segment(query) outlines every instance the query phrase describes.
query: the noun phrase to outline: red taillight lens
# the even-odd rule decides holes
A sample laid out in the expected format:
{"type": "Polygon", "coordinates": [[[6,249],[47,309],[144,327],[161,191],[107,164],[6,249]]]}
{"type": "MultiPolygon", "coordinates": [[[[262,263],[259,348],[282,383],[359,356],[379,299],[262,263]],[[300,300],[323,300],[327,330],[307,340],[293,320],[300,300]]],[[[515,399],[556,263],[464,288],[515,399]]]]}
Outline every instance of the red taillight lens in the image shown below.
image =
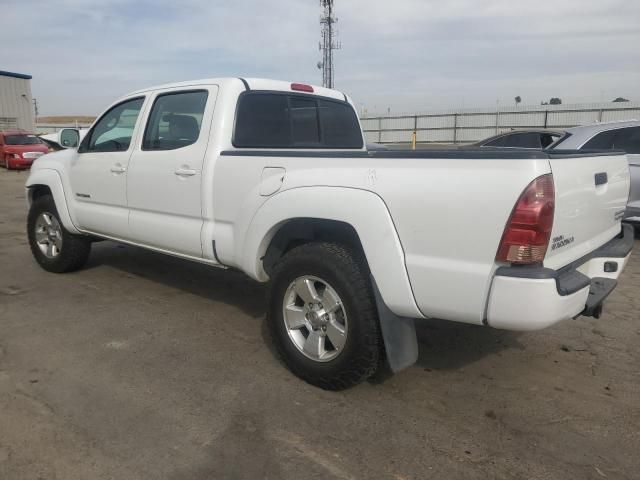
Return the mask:
{"type": "Polygon", "coordinates": [[[543,262],[547,249],[552,231],[555,206],[555,193],[553,179],[551,173],[540,177],[531,182],[521,195],[513,210],[505,229],[495,259],[500,262],[508,262],[516,264],[527,264],[543,262]]]}
{"type": "Polygon", "coordinates": [[[291,86],[291,90],[296,91],[300,91],[304,92],[313,93],[314,91],[313,87],[310,85],[303,84],[297,83],[292,83],[291,86]]]}

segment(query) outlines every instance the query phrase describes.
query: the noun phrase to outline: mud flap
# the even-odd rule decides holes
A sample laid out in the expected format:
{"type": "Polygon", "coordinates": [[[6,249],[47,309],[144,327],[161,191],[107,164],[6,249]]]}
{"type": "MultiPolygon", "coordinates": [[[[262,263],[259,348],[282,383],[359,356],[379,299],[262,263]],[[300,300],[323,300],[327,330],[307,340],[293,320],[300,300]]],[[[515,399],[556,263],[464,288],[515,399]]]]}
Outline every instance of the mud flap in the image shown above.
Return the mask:
{"type": "Polygon", "coordinates": [[[387,360],[391,369],[394,373],[398,372],[412,365],[417,361],[418,355],[418,346],[414,320],[413,318],[400,317],[395,314],[387,307],[382,298],[374,278],[370,277],[374,291],[379,318],[386,354],[387,360]]]}

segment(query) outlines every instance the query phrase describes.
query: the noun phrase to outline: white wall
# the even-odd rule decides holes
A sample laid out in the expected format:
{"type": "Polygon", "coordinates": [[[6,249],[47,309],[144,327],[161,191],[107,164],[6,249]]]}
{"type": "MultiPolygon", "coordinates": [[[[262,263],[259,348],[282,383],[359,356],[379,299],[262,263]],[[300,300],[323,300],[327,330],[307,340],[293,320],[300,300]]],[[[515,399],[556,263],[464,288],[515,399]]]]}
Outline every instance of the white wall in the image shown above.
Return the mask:
{"type": "Polygon", "coordinates": [[[19,128],[29,131],[33,131],[35,127],[34,109],[31,90],[30,79],[24,79],[11,77],[0,74],[0,128],[19,128]]]}

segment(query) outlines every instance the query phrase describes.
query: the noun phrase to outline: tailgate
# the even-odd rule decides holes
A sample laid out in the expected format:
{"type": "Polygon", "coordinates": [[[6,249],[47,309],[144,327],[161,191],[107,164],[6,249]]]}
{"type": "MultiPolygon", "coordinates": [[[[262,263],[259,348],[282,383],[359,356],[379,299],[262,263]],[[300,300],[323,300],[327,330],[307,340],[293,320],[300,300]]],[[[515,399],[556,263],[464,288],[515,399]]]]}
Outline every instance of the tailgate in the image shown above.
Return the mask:
{"type": "Polygon", "coordinates": [[[629,194],[629,166],[625,153],[598,153],[562,154],[549,154],[550,167],[552,171],[556,195],[555,215],[551,238],[544,263],[545,267],[557,269],[579,259],[602,245],[621,232],[621,224],[629,194]]]}

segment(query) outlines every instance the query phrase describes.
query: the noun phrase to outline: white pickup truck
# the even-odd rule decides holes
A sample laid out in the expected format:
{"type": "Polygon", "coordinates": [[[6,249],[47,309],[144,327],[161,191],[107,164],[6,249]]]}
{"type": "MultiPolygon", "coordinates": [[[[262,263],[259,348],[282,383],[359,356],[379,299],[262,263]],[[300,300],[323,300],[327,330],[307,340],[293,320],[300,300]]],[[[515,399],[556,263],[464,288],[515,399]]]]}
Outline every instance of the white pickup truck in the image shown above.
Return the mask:
{"type": "Polygon", "coordinates": [[[38,263],[49,272],[69,272],[83,267],[95,238],[116,240],[218,267],[238,269],[259,282],[270,282],[267,320],[274,342],[288,367],[304,380],[327,389],[345,389],[371,376],[386,359],[394,372],[412,364],[418,356],[414,319],[436,318],[511,330],[536,330],[579,315],[598,316],[602,305],[628,260],[634,239],[632,229],[621,225],[629,192],[629,170],[626,155],[616,152],[531,151],[527,150],[367,151],[352,101],[341,92],[308,85],[260,79],[227,78],[187,82],[140,90],[118,100],[98,118],[77,148],[45,155],[36,161],[26,184],[29,204],[28,231],[31,249],[38,263]]]}

